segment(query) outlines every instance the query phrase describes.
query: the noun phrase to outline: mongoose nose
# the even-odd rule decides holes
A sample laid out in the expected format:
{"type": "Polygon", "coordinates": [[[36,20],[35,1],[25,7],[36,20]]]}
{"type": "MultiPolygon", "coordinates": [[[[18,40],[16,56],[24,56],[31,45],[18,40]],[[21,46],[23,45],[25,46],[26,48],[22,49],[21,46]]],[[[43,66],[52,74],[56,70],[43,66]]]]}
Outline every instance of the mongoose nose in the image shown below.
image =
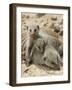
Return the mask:
{"type": "Polygon", "coordinates": [[[34,29],[34,32],[36,32],[36,29],[34,29]]]}

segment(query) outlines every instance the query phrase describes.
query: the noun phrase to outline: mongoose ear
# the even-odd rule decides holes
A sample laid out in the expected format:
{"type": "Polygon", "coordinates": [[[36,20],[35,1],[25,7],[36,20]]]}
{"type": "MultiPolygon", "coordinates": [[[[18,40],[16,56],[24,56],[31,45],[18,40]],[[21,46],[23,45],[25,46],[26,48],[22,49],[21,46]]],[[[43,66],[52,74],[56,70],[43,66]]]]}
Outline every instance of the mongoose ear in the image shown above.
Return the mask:
{"type": "Polygon", "coordinates": [[[39,29],[39,25],[37,25],[38,31],[39,29]]]}

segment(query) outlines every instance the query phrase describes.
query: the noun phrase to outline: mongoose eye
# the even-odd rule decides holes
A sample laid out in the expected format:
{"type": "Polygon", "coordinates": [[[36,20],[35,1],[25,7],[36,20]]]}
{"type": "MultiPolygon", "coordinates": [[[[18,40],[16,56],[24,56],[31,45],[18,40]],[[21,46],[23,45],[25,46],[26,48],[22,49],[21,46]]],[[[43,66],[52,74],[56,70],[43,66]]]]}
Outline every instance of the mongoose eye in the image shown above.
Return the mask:
{"type": "Polygon", "coordinates": [[[37,47],[40,49],[40,46],[37,47]]]}
{"type": "Polygon", "coordinates": [[[30,33],[32,31],[30,28],[30,33]]]}
{"type": "Polygon", "coordinates": [[[34,29],[34,32],[36,32],[36,29],[34,29]]]}
{"type": "Polygon", "coordinates": [[[46,61],[46,57],[44,57],[44,61],[46,61]]]}

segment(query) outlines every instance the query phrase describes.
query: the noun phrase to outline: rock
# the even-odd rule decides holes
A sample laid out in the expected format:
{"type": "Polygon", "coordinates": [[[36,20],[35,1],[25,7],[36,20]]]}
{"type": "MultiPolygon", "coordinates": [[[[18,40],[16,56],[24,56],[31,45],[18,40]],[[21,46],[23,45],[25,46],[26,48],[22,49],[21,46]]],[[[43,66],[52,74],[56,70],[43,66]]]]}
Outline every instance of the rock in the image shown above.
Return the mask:
{"type": "Polygon", "coordinates": [[[45,15],[44,13],[40,14],[42,13],[39,13],[35,15],[39,18],[45,15]]]}
{"type": "Polygon", "coordinates": [[[54,32],[59,33],[60,32],[60,28],[61,27],[57,26],[55,27],[54,28],[54,32]]]}
{"type": "Polygon", "coordinates": [[[58,19],[56,18],[58,17],[54,16],[50,18],[52,19],[50,20],[56,21],[58,19]]]}

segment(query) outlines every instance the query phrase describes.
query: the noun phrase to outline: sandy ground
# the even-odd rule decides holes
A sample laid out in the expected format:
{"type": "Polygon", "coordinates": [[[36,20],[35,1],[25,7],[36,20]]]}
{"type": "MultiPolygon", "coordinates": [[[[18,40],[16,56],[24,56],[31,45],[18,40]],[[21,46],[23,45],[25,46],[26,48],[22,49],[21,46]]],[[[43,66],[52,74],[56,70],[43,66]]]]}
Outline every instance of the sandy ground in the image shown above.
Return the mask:
{"type": "Polygon", "coordinates": [[[21,75],[22,77],[35,76],[44,76],[57,75],[62,75],[63,73],[63,68],[60,69],[62,70],[53,70],[47,67],[46,67],[39,65],[35,65],[33,64],[28,67],[27,68],[25,64],[22,64],[21,66],[22,70],[21,75]]]}
{"type": "MultiPolygon", "coordinates": [[[[23,13],[22,14],[22,18],[21,16],[22,20],[21,22],[23,23],[21,25],[22,29],[21,31],[22,33],[26,30],[26,26],[29,25],[33,23],[33,24],[37,24],[41,27],[39,28],[46,28],[46,30],[50,30],[54,31],[54,26],[61,29],[59,30],[62,31],[63,29],[63,15],[59,15],[47,14],[45,15],[41,14],[43,15],[38,14],[34,14],[26,13],[27,14],[23,13]]],[[[35,65],[33,64],[28,67],[24,64],[26,63],[22,63],[21,68],[21,75],[22,77],[37,76],[42,76],[57,75],[62,75],[63,73],[63,68],[60,69],[62,70],[56,70],[58,71],[54,70],[53,70],[47,67],[35,65]]],[[[58,33],[57,33],[58,35],[60,34],[58,33]]],[[[62,36],[61,39],[62,41],[62,36]]]]}

